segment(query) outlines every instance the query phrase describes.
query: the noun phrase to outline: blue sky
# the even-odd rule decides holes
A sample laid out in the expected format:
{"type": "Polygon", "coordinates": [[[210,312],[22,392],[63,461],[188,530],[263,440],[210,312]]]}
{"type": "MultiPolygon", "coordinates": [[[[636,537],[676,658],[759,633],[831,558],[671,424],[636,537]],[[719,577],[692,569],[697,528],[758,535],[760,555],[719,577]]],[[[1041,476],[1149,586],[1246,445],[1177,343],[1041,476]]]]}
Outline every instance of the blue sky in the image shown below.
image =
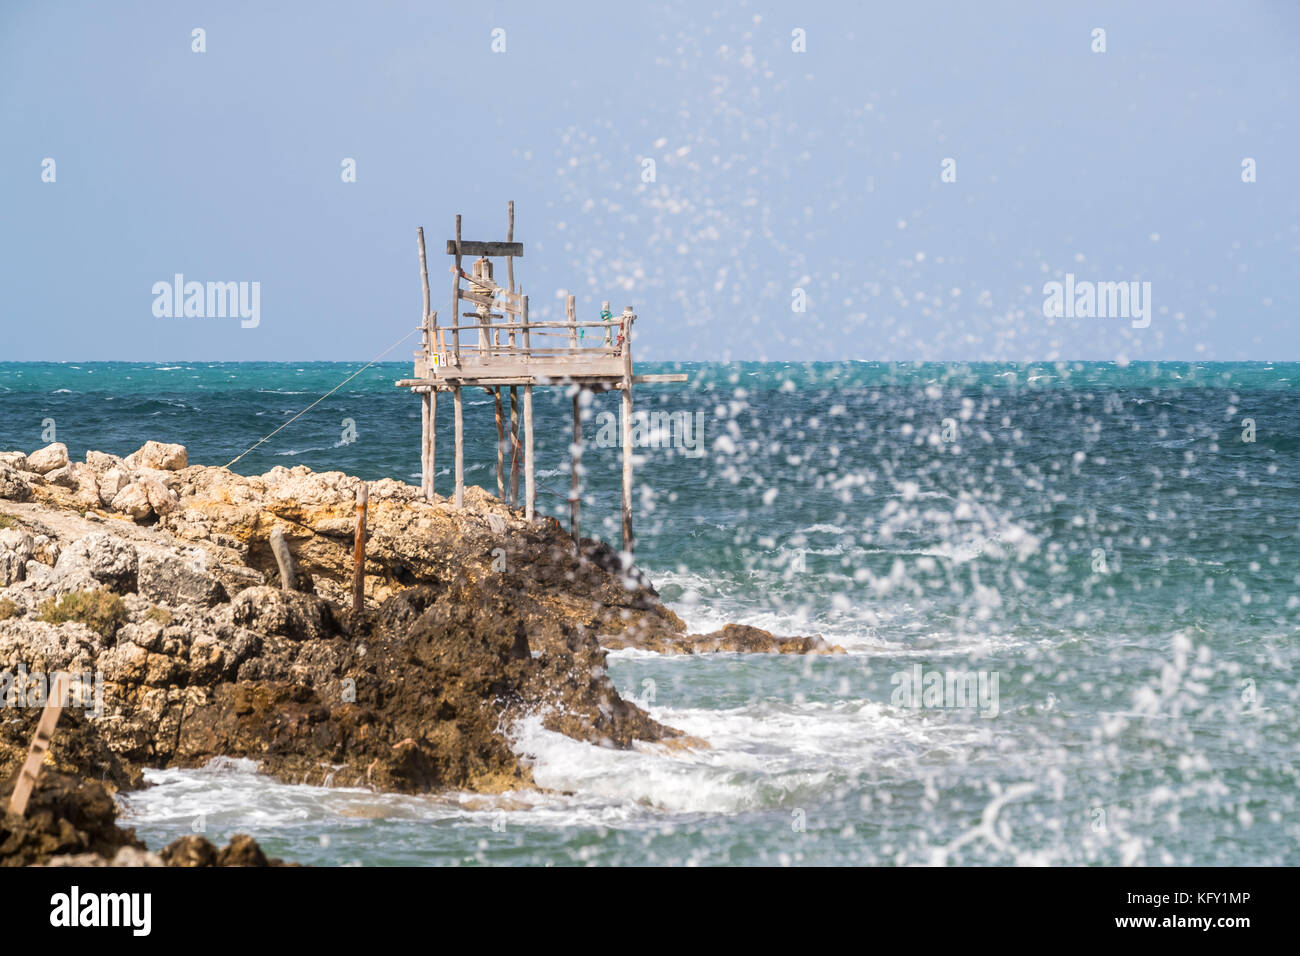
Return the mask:
{"type": "Polygon", "coordinates": [[[456,212],[465,214],[465,238],[504,239],[505,200],[514,198],[525,255],[517,270],[538,318],[557,318],[566,288],[578,294],[581,317],[595,319],[601,298],[639,312],[637,358],[811,360],[1300,359],[1295,267],[1300,258],[1300,194],[1295,169],[1300,4],[1290,2],[757,4],[83,3],[7,1],[0,10],[0,360],[367,360],[418,323],[421,303],[414,230],[422,224],[430,240],[434,307],[449,313],[443,245],[456,212]],[[1137,330],[1124,318],[1045,318],[1043,284],[1070,272],[1080,280],[1151,282],[1151,325],[1137,330]],[[237,318],[156,318],[152,286],[180,272],[189,280],[260,282],[260,325],[242,329],[237,318]],[[193,28],[206,30],[206,53],[191,52],[193,28]],[[1245,157],[1255,159],[1257,182],[1240,180],[1245,157]],[[940,182],[946,158],[956,160],[956,182],[940,182]],[[807,311],[792,312],[793,289],[804,289],[807,311]],[[43,159],[55,159],[56,181],[42,182],[43,159]],[[356,160],[357,182],[340,178],[346,158],[356,160]],[[1092,52],[1096,27],[1106,29],[1106,52],[1092,52]],[[792,30],[804,30],[807,52],[792,51],[792,30]],[[493,29],[505,30],[505,53],[492,52],[493,29]],[[644,160],[655,160],[654,182],[643,182],[644,160]]]}

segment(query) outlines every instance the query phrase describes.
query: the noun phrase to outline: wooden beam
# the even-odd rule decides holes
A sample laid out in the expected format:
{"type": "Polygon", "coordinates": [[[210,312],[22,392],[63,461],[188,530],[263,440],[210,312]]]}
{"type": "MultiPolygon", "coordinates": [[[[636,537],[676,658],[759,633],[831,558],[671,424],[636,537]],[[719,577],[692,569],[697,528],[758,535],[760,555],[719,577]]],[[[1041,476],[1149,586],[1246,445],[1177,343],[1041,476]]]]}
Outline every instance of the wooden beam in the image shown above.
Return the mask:
{"type": "Polygon", "coordinates": [[[535,513],[535,499],[536,495],[534,449],[533,406],[532,385],[525,385],[523,401],[524,432],[525,512],[526,520],[532,521],[535,513]]]}
{"type": "Polygon", "coordinates": [[[57,673],[49,689],[49,694],[30,746],[28,755],[20,771],[11,796],[8,808],[9,812],[21,817],[25,814],[31,794],[43,771],[43,758],[49,748],[54,731],[62,711],[68,677],[63,673],[57,673]]]}
{"type": "Polygon", "coordinates": [[[453,387],[455,440],[454,491],[454,505],[458,510],[464,507],[464,449],[463,426],[463,403],[461,386],[453,387]]]}
{"type": "Polygon", "coordinates": [[[447,240],[447,254],[455,254],[464,255],[482,257],[523,257],[523,244],[518,242],[484,241],[478,241],[460,240],[459,233],[456,240],[447,240]]]}

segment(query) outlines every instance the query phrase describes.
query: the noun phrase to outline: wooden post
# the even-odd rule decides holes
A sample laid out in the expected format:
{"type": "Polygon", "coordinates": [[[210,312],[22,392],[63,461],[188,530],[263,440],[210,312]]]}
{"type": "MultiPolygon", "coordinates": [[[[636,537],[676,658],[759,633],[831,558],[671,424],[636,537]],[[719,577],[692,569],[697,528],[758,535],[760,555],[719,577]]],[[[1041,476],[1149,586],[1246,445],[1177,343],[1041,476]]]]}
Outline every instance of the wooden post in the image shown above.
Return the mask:
{"type": "Polygon", "coordinates": [[[459,337],[459,292],[460,274],[462,265],[461,246],[461,215],[457,214],[455,220],[455,271],[453,271],[451,312],[452,320],[453,350],[458,367],[460,362],[459,337]]]}
{"type": "MultiPolygon", "coordinates": [[[[536,493],[535,478],[532,385],[528,384],[524,386],[524,429],[525,517],[531,522],[535,513],[535,497],[536,493]]],[[[530,360],[529,297],[521,294],[521,309],[522,343],[525,364],[530,360]]]]}
{"type": "Polygon", "coordinates": [[[630,556],[634,549],[632,506],[633,484],[633,365],[631,349],[631,330],[635,316],[628,307],[622,317],[624,339],[623,344],[622,408],[623,416],[622,430],[623,434],[622,511],[622,550],[630,556]]]}
{"type": "Polygon", "coordinates": [[[495,414],[495,421],[497,433],[497,467],[496,471],[498,495],[500,501],[505,502],[505,476],[504,465],[505,443],[503,405],[501,391],[501,387],[497,386],[493,390],[495,414]]]}
{"type": "Polygon", "coordinates": [[[356,495],[356,522],[354,543],[353,596],[353,616],[364,610],[364,571],[367,505],[368,501],[368,485],[362,481],[358,487],[356,495]]]}
{"type": "Polygon", "coordinates": [[[512,508],[517,506],[519,487],[519,460],[520,456],[519,427],[518,392],[517,386],[511,385],[510,390],[510,424],[512,457],[511,464],[509,504],[512,508]]]}
{"type": "Polygon", "coordinates": [[[435,495],[436,481],[436,431],[437,391],[434,387],[425,394],[429,411],[429,427],[427,435],[428,447],[429,479],[427,496],[430,500],[435,495]]]}
{"type": "Polygon", "coordinates": [[[48,697],[31,743],[28,755],[21,769],[9,802],[8,811],[20,817],[24,815],[32,792],[43,771],[43,758],[49,748],[54,731],[62,711],[67,675],[58,672],[51,684],[48,697]]]}
{"type": "Polygon", "coordinates": [[[277,526],[270,531],[270,546],[277,563],[281,580],[281,586],[283,590],[296,590],[296,577],[291,554],[281,528],[277,526]]]}
{"type": "Polygon", "coordinates": [[[582,448],[583,440],[581,420],[581,408],[582,388],[579,386],[573,397],[573,444],[571,454],[571,478],[570,499],[571,534],[575,542],[580,542],[580,474],[582,459],[582,448]]]}
{"type": "Polygon", "coordinates": [[[610,302],[607,300],[602,302],[602,320],[605,324],[604,335],[605,346],[608,347],[612,346],[611,329],[611,325],[610,320],[604,318],[604,316],[610,314],[610,302]]]}
{"type": "Polygon", "coordinates": [[[462,388],[458,385],[453,387],[455,443],[454,505],[458,510],[464,507],[464,450],[463,427],[463,409],[462,388]]]}
{"type": "Polygon", "coordinates": [[[569,293],[566,297],[566,312],[569,325],[569,342],[570,348],[576,351],[578,344],[578,338],[576,326],[576,296],[569,293]]]}
{"type": "Polygon", "coordinates": [[[535,499],[536,495],[534,455],[533,404],[532,397],[533,385],[525,385],[523,403],[524,432],[525,512],[526,520],[531,521],[535,513],[535,499]]]}
{"type": "MultiPolygon", "coordinates": [[[[512,200],[508,202],[508,213],[507,242],[513,242],[514,218],[514,202],[512,200]]],[[[513,256],[507,256],[508,286],[508,291],[512,293],[515,291],[515,285],[513,265],[513,256]]]]}
{"type": "MultiPolygon", "coordinates": [[[[421,491],[426,500],[433,496],[433,455],[434,441],[432,433],[434,416],[433,405],[436,400],[434,393],[425,390],[421,395],[422,416],[421,467],[421,491]]],[[[422,342],[425,377],[430,375],[430,353],[433,347],[430,285],[428,275],[425,240],[422,227],[418,228],[418,243],[423,295],[422,342]]]]}

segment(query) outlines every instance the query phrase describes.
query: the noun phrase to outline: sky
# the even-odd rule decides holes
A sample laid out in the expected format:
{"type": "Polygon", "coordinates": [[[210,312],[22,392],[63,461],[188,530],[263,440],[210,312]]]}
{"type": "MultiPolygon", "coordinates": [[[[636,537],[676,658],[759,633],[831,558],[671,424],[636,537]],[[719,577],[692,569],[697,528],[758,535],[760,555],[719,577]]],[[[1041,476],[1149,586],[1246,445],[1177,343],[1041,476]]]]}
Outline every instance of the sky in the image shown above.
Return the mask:
{"type": "Polygon", "coordinates": [[[504,239],[506,200],[516,201],[517,274],[537,320],[562,318],[565,291],[576,293],[580,319],[596,320],[602,299],[638,312],[637,360],[1116,361],[1300,360],[1295,274],[1300,252],[1296,79],[1300,73],[1300,2],[707,3],[117,3],[2,0],[0,17],[0,360],[369,360],[419,325],[422,306],[415,229],[427,230],[434,309],[451,313],[445,245],[461,212],[465,239],[504,239]],[[258,283],[257,325],[233,317],[159,316],[155,285],[184,281],[258,283]],[[1135,283],[1149,314],[1045,315],[1046,283],[1135,283]]]}

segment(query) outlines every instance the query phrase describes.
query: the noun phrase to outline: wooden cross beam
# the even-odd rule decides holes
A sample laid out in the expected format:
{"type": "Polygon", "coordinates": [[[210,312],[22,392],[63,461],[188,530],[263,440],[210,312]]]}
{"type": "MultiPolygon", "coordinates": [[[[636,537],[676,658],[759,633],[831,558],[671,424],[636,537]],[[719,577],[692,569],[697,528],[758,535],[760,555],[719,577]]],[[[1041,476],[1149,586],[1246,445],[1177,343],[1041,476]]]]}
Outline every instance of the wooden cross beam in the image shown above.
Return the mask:
{"type": "Polygon", "coordinates": [[[523,244],[518,242],[453,240],[449,239],[447,243],[447,254],[454,255],[486,257],[523,257],[523,244]]]}

